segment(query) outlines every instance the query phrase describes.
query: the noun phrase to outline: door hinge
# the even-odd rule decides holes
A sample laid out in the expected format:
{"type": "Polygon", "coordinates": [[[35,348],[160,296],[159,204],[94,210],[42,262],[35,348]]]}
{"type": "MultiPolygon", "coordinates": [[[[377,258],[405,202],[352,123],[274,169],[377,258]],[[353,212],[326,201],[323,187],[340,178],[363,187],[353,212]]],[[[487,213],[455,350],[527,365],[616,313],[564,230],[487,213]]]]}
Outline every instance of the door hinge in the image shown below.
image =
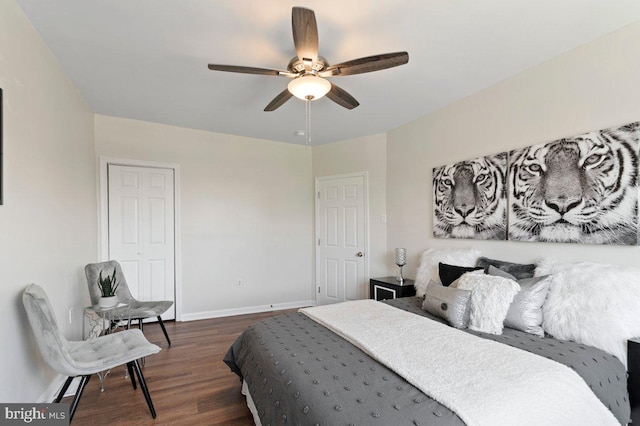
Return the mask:
{"type": "Polygon", "coordinates": [[[318,238],[318,246],[320,246],[321,242],[320,238],[319,240],[318,238]]]}
{"type": "Polygon", "coordinates": [[[320,287],[318,287],[318,292],[320,295],[320,287]]]}
{"type": "Polygon", "coordinates": [[[320,199],[321,197],[321,195],[319,194],[321,194],[319,190],[317,193],[317,198],[320,199]]]}

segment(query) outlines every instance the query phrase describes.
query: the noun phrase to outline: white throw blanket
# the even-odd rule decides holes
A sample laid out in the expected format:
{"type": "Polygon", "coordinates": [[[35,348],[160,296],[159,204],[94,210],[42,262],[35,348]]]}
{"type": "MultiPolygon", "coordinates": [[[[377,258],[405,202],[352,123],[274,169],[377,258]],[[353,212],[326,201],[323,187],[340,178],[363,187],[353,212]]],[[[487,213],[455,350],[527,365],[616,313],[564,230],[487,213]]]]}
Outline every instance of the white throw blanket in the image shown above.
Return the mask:
{"type": "Polygon", "coordinates": [[[301,312],[340,335],[401,376],[424,393],[455,412],[469,426],[615,426],[620,426],[615,417],[601,402],[577,373],[560,363],[493,341],[484,339],[406,311],[372,300],[361,300],[302,309],[301,312]]]}

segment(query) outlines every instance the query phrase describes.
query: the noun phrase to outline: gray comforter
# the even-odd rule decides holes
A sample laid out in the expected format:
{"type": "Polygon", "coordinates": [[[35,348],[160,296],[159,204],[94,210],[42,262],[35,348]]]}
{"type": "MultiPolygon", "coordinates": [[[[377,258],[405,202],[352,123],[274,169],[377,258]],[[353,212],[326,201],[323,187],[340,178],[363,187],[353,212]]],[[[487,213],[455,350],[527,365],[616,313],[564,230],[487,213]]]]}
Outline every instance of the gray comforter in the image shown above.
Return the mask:
{"type": "MultiPolygon", "coordinates": [[[[256,323],[245,330],[228,351],[224,360],[234,372],[246,381],[263,425],[287,424],[308,425],[396,425],[460,426],[464,424],[455,413],[430,398],[389,369],[376,361],[352,344],[300,313],[292,313],[278,316],[256,323]]],[[[614,357],[600,350],[573,342],[561,341],[548,337],[542,338],[505,327],[503,334],[498,336],[465,330],[470,333],[534,353],[559,362],[573,369],[585,380],[596,395],[614,414],[621,424],[627,424],[630,414],[624,365],[614,357]]],[[[420,308],[421,300],[415,297],[386,301],[391,305],[443,323],[420,308]]]]}

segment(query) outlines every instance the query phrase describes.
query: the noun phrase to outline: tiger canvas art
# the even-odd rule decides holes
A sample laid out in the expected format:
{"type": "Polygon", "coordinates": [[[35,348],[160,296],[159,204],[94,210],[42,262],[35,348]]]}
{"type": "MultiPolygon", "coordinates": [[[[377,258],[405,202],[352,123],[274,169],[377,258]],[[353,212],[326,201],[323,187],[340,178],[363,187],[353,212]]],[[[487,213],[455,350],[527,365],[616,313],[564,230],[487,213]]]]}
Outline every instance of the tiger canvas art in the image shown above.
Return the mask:
{"type": "Polygon", "coordinates": [[[462,238],[469,239],[502,240],[506,239],[506,208],[507,204],[506,193],[507,152],[495,155],[483,157],[472,160],[439,167],[433,169],[434,210],[433,222],[434,236],[438,238],[462,238]]]}
{"type": "Polygon", "coordinates": [[[640,121],[626,125],[606,129],[512,151],[509,156],[509,240],[600,244],[638,245],[638,154],[640,135],[640,121]]]}

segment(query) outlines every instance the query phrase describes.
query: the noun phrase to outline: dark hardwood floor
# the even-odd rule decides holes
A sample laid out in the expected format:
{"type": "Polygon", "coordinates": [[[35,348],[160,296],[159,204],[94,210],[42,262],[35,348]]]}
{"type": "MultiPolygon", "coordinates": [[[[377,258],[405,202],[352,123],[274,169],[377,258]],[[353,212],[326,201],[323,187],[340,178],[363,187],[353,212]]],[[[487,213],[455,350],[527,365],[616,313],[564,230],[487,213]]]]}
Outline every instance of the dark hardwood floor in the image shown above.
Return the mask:
{"type": "MultiPolygon", "coordinates": [[[[224,354],[243,329],[255,322],[282,313],[296,310],[288,310],[189,322],[165,322],[172,344],[169,348],[158,324],[145,324],[144,331],[148,340],[163,348],[160,353],[147,358],[143,371],[157,414],[157,419],[152,419],[140,388],[133,390],[130,380],[125,378],[125,367],[112,370],[105,380],[105,391],[101,394],[99,378],[94,375],[88,384],[81,399],[73,420],[73,425],[155,425],[160,424],[183,425],[253,425],[253,420],[242,394],[240,380],[222,361],[224,354]]],[[[71,403],[71,398],[65,398],[63,402],[71,403]]]]}

